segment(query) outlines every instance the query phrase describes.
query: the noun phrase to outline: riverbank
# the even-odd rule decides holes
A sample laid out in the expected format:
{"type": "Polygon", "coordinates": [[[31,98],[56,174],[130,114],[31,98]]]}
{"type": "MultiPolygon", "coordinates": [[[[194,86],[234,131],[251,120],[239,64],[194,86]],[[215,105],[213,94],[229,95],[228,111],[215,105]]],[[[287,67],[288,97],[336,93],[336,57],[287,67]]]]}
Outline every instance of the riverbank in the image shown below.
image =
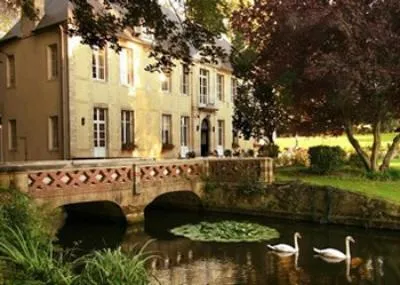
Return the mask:
{"type": "Polygon", "coordinates": [[[375,198],[358,193],[345,190],[329,186],[315,185],[298,181],[284,181],[265,186],[257,191],[246,193],[237,188],[232,187],[228,190],[226,185],[214,187],[209,187],[203,199],[203,204],[206,210],[234,213],[240,213],[250,215],[258,215],[277,218],[311,222],[355,226],[369,228],[400,230],[400,205],[383,199],[375,198]]]}
{"type": "MultiPolygon", "coordinates": [[[[313,174],[304,167],[286,167],[284,168],[277,168],[275,172],[276,180],[282,182],[299,181],[313,185],[328,186],[353,192],[361,194],[369,197],[383,200],[400,205],[400,179],[391,179],[388,176],[384,181],[378,179],[386,177],[376,177],[376,180],[366,178],[365,173],[362,169],[356,169],[348,167],[341,169],[330,174],[323,175],[313,174]]],[[[393,170],[394,174],[399,175],[397,170],[393,170]]]]}

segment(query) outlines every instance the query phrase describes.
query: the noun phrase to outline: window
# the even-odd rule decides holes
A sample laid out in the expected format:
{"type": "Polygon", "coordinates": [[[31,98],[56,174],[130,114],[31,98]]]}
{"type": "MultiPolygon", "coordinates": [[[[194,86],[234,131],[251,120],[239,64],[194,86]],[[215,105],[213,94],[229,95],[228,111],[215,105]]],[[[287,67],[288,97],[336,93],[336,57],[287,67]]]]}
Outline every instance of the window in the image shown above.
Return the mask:
{"type": "Polygon", "coordinates": [[[220,146],[224,146],[225,140],[225,124],[224,120],[218,120],[218,145],[220,146]]]}
{"type": "Polygon", "coordinates": [[[17,131],[16,120],[9,120],[8,130],[8,134],[9,150],[17,150],[17,131]]]}
{"type": "Polygon", "coordinates": [[[7,87],[10,88],[14,87],[16,86],[16,82],[15,65],[15,59],[14,55],[8,55],[7,58],[6,72],[7,74],[7,87]]]}
{"type": "Polygon", "coordinates": [[[120,53],[120,69],[121,83],[125,85],[133,86],[134,80],[134,73],[133,54],[133,50],[130,48],[123,48],[120,53]]]}
{"type": "Polygon", "coordinates": [[[189,71],[190,73],[189,67],[185,64],[182,65],[182,70],[181,87],[181,94],[185,95],[189,95],[189,71]]]}
{"type": "Polygon", "coordinates": [[[163,92],[171,92],[171,82],[172,78],[171,73],[163,73],[162,76],[161,88],[163,92]]]}
{"type": "Polygon", "coordinates": [[[221,74],[217,74],[217,96],[218,100],[223,101],[224,99],[224,76],[221,74]]]}
{"type": "Polygon", "coordinates": [[[59,146],[59,135],[58,116],[53,116],[49,117],[48,133],[49,135],[49,149],[52,150],[58,150],[59,146]]]}
{"type": "Polygon", "coordinates": [[[98,80],[105,80],[106,62],[106,53],[104,48],[102,49],[93,49],[92,56],[92,78],[98,80]]]}
{"type": "Polygon", "coordinates": [[[134,118],[134,112],[132,111],[128,111],[124,110],[122,111],[121,112],[121,145],[122,149],[131,148],[133,148],[133,144],[134,138],[133,134],[134,118]]]}
{"type": "Polygon", "coordinates": [[[232,78],[231,81],[231,101],[234,102],[234,100],[237,95],[237,80],[236,78],[232,78]]]}
{"type": "Polygon", "coordinates": [[[189,144],[189,119],[191,119],[187,116],[182,116],[181,119],[181,146],[188,146],[189,144]]]}
{"type": "Polygon", "coordinates": [[[209,85],[209,71],[204,69],[200,69],[200,104],[206,104],[208,103],[209,85]]]}
{"type": "Polygon", "coordinates": [[[53,45],[49,45],[47,49],[47,53],[48,79],[51,80],[57,78],[58,74],[58,53],[57,44],[51,44],[53,45]]]}
{"type": "Polygon", "coordinates": [[[165,145],[172,144],[172,116],[170,115],[162,115],[162,144],[165,145]]]}

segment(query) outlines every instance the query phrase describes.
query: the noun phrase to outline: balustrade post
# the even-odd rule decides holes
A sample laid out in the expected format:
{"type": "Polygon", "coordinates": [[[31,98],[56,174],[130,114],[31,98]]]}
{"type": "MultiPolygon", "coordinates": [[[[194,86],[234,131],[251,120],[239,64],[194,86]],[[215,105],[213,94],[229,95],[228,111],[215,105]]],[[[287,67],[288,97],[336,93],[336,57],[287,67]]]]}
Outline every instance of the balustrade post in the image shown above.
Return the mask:
{"type": "Polygon", "coordinates": [[[141,175],[140,166],[136,165],[133,165],[133,193],[137,195],[141,194],[142,192],[142,190],[140,186],[141,179],[141,175]]]}
{"type": "Polygon", "coordinates": [[[7,188],[13,188],[25,193],[28,193],[28,186],[29,188],[28,181],[28,174],[25,172],[5,172],[0,174],[0,187],[7,188]]]}
{"type": "Polygon", "coordinates": [[[265,158],[260,160],[261,165],[260,166],[261,170],[260,181],[261,182],[265,183],[270,184],[274,182],[273,161],[273,159],[271,158],[265,158]]]}

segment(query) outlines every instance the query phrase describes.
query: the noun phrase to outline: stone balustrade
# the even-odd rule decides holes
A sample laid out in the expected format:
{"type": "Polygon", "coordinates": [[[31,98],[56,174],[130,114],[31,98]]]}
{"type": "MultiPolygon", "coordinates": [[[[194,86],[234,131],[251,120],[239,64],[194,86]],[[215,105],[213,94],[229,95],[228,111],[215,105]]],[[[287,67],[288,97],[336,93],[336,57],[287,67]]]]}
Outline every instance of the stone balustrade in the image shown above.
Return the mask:
{"type": "Polygon", "coordinates": [[[211,158],[203,159],[158,160],[128,159],[90,160],[70,161],[60,161],[17,163],[8,164],[0,166],[0,187],[7,188],[14,188],[27,193],[40,203],[49,203],[56,207],[77,203],[101,201],[111,201],[119,205],[127,215],[134,210],[140,212],[157,197],[165,193],[177,191],[192,191],[201,197],[203,183],[202,178],[212,176],[223,182],[236,183],[243,176],[249,176],[261,182],[272,183],[274,179],[273,172],[273,160],[269,158],[211,158]]]}

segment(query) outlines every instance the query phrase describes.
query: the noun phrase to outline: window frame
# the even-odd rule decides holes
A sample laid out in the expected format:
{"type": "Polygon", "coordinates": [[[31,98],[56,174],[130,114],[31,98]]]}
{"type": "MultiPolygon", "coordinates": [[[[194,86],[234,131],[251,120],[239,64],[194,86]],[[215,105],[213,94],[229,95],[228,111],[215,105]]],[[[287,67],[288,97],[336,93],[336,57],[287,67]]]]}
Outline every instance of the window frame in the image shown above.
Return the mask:
{"type": "Polygon", "coordinates": [[[220,101],[224,101],[225,99],[225,76],[223,74],[219,73],[217,73],[217,93],[217,99],[220,101]]]}
{"type": "Polygon", "coordinates": [[[162,75],[164,79],[161,80],[161,91],[166,94],[170,94],[172,91],[172,72],[164,72],[162,75]],[[167,88],[168,89],[164,89],[164,84],[166,84],[167,88]]]}
{"type": "Polygon", "coordinates": [[[132,110],[121,110],[121,140],[120,138],[121,145],[121,149],[123,149],[125,144],[126,145],[134,145],[135,136],[134,133],[134,121],[135,123],[134,115],[134,111],[132,110]],[[129,114],[129,119],[128,117],[129,114]],[[129,133],[128,131],[129,128],[129,133]]]}
{"type": "Polygon", "coordinates": [[[106,47],[102,48],[93,48],[92,51],[92,78],[93,80],[105,82],[107,79],[107,74],[106,76],[107,68],[107,51],[106,47]],[[103,78],[100,77],[100,70],[103,70],[103,78]],[[102,54],[103,56],[103,60],[100,60],[101,56],[102,54]],[[101,62],[103,62],[103,66],[100,65],[101,62]]]}
{"type": "Polygon", "coordinates": [[[8,54],[6,58],[6,84],[7,88],[15,88],[16,86],[16,68],[15,55],[13,54],[8,54]]]}
{"type": "Polygon", "coordinates": [[[199,96],[200,104],[202,104],[206,105],[209,103],[210,85],[210,72],[209,70],[204,68],[200,68],[199,73],[199,96]],[[206,91],[204,94],[203,91],[206,91]],[[204,73],[204,74],[201,73],[205,72],[204,73]]]}
{"type": "Polygon", "coordinates": [[[16,119],[10,119],[8,122],[8,150],[11,151],[17,151],[18,147],[17,127],[17,123],[16,119]]]}
{"type": "Polygon", "coordinates": [[[133,87],[134,85],[135,80],[134,63],[134,52],[133,48],[125,47],[124,46],[120,52],[120,83],[125,86],[133,87]]]}
{"type": "Polygon", "coordinates": [[[162,114],[161,121],[161,137],[162,145],[168,145],[172,144],[173,139],[172,134],[172,115],[170,114],[162,114]],[[167,129],[163,128],[167,125],[167,129]]]}
{"type": "Polygon", "coordinates": [[[54,80],[58,78],[59,72],[59,64],[58,51],[58,47],[57,43],[53,43],[55,44],[48,45],[47,48],[47,79],[50,80],[54,80]]]}
{"type": "Polygon", "coordinates": [[[51,116],[49,117],[48,126],[48,146],[50,151],[54,151],[59,150],[60,146],[59,127],[59,121],[58,116],[51,116]]]}
{"type": "Polygon", "coordinates": [[[181,67],[182,68],[181,73],[181,94],[184,96],[189,96],[190,94],[190,69],[188,65],[186,64],[182,64],[181,67]]]}
{"type": "Polygon", "coordinates": [[[181,116],[180,125],[180,146],[183,147],[189,147],[190,141],[190,116],[181,116]]]}
{"type": "Polygon", "coordinates": [[[220,146],[224,147],[225,143],[225,120],[218,120],[217,123],[217,133],[218,131],[217,145],[220,146]]]}

